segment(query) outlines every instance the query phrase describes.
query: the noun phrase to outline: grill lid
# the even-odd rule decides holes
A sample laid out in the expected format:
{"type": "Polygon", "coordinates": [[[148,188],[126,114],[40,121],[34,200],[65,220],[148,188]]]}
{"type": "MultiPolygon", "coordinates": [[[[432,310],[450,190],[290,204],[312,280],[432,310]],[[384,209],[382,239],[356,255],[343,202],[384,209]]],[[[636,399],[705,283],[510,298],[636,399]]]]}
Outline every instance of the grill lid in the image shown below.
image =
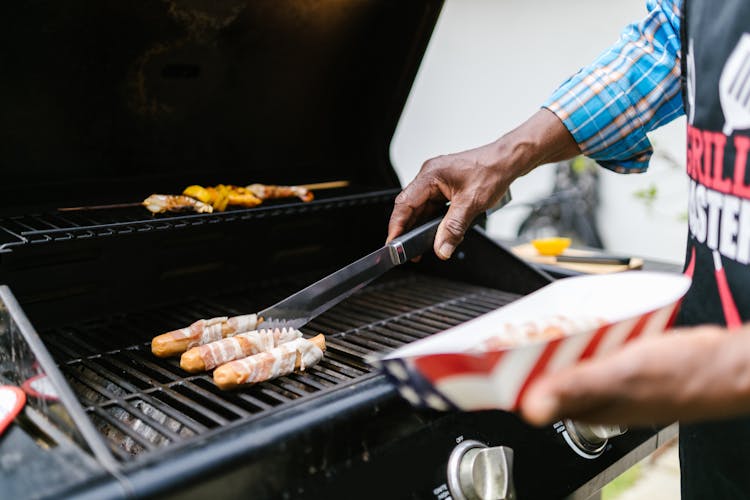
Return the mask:
{"type": "Polygon", "coordinates": [[[178,191],[190,184],[302,183],[339,179],[380,188],[399,186],[388,157],[390,140],[443,1],[439,0],[362,0],[358,1],[232,0],[101,1],[94,4],[77,0],[64,4],[16,3],[0,19],[0,59],[8,77],[0,81],[1,112],[0,170],[5,178],[0,190],[6,209],[17,213],[25,205],[131,201],[144,193],[178,191]]]}

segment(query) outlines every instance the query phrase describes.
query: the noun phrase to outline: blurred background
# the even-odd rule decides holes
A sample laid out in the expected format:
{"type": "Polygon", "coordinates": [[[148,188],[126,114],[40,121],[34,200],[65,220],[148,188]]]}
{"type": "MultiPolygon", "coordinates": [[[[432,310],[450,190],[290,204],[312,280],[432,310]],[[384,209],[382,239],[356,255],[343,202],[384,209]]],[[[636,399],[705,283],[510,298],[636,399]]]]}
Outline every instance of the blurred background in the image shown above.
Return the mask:
{"type": "MultiPolygon", "coordinates": [[[[614,42],[625,25],[645,16],[645,0],[525,0],[447,0],[391,145],[391,156],[404,186],[414,177],[425,160],[435,156],[467,149],[487,143],[512,129],[532,114],[557,86],[614,42]]],[[[651,134],[656,153],[647,174],[619,175],[598,167],[594,169],[596,179],[596,227],[603,247],[613,252],[681,263],[684,257],[687,207],[687,177],[684,171],[685,147],[685,119],[681,118],[651,134]]],[[[492,235],[503,238],[515,238],[523,221],[528,218],[533,206],[542,207],[561,177],[555,166],[541,166],[512,185],[513,203],[491,217],[488,229],[492,235]]]]}

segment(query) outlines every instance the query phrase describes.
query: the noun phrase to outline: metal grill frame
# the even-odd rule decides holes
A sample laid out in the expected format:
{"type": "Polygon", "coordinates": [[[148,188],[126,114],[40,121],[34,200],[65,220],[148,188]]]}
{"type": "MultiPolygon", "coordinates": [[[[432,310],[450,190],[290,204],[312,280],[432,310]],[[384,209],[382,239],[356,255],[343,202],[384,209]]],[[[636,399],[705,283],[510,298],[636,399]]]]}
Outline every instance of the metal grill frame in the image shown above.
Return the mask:
{"type": "Polygon", "coordinates": [[[209,224],[227,223],[283,215],[293,215],[332,210],[339,210],[354,206],[391,203],[400,190],[395,188],[360,194],[355,194],[317,199],[308,203],[298,202],[270,202],[255,208],[239,209],[233,208],[226,211],[207,214],[179,214],[171,213],[149,216],[145,208],[138,207],[123,209],[89,210],[77,212],[50,212],[31,215],[8,217],[0,219],[0,235],[6,234],[9,239],[5,241],[0,237],[0,253],[12,251],[16,247],[31,244],[43,244],[78,239],[86,239],[155,231],[165,231],[209,224]]]}
{"type": "MultiPolygon", "coordinates": [[[[366,465],[372,449],[379,457],[394,444],[424,433],[435,422],[450,419],[452,414],[415,412],[381,373],[372,372],[276,407],[262,418],[236,424],[231,421],[216,431],[141,455],[136,460],[118,461],[60,373],[59,378],[68,389],[82,417],[74,419],[85,428],[113,466],[106,469],[107,475],[76,483],[76,488],[87,495],[100,497],[153,496],[173,491],[175,496],[217,487],[223,491],[247,491],[237,484],[252,485],[254,491],[277,497],[282,491],[296,496],[296,486],[288,483],[289,474],[277,474],[272,471],[295,470],[303,473],[293,484],[327,488],[343,479],[339,472],[347,471],[353,462],[366,465]],[[228,474],[233,477],[234,485],[223,483],[228,474]],[[324,483],[309,483],[323,479],[324,483]]],[[[427,254],[417,266],[406,265],[428,277],[480,288],[509,292],[519,297],[532,292],[550,282],[549,277],[525,264],[506,248],[488,238],[480,228],[474,227],[453,259],[446,264],[427,254]]],[[[444,315],[433,316],[420,328],[415,328],[407,309],[403,325],[385,342],[378,333],[385,327],[377,321],[378,308],[389,308],[394,297],[387,297],[374,304],[354,302],[336,321],[345,319],[365,308],[373,328],[362,335],[364,344],[345,344],[359,357],[377,340],[388,345],[433,331],[428,323],[445,319],[444,315]]],[[[283,279],[254,281],[252,299],[259,303],[219,303],[225,314],[239,314],[276,301],[315,278],[303,273],[285,274],[283,279]],[[277,292],[262,298],[254,293],[256,289],[277,292]]],[[[92,326],[91,313],[70,318],[52,302],[42,308],[29,306],[25,311],[48,331],[69,323],[77,327],[92,326]]],[[[148,321],[162,321],[162,329],[155,322],[148,330],[149,335],[184,325],[187,319],[171,308],[169,314],[163,310],[148,321]]],[[[83,248],[112,248],[111,242],[125,243],[129,249],[138,248],[139,239],[123,237],[117,240],[96,238],[79,241],[83,248]]],[[[149,307],[144,305],[111,312],[109,307],[99,311],[100,317],[122,318],[124,313],[140,315],[149,307]]],[[[200,294],[199,307],[192,311],[191,321],[206,316],[217,303],[200,294]]],[[[95,361],[107,353],[128,346],[110,345],[89,350],[86,355],[95,361]]],[[[83,342],[88,337],[77,331],[69,331],[67,337],[80,337],[76,342],[83,342]]],[[[184,294],[184,299],[169,302],[176,308],[195,294],[184,294]]],[[[217,289],[217,294],[239,293],[236,288],[217,289]]],[[[36,246],[30,246],[18,252],[19,257],[29,254],[36,246]]],[[[344,365],[354,373],[364,362],[344,365]]],[[[447,317],[463,312],[450,306],[447,317]]],[[[145,347],[149,336],[131,344],[140,342],[139,348],[145,347]]],[[[331,323],[320,323],[319,328],[336,328],[331,323]]],[[[40,342],[51,361],[52,357],[40,338],[40,342]]],[[[351,355],[342,352],[343,359],[352,359],[351,355]]],[[[362,329],[368,322],[352,326],[362,329]]],[[[424,291],[430,300],[432,289],[424,291]]],[[[42,245],[53,250],[55,245],[42,245]]]]}
{"type": "MultiPolygon", "coordinates": [[[[181,370],[176,359],[162,360],[151,355],[149,341],[115,348],[110,337],[100,335],[107,323],[93,323],[87,326],[61,328],[41,335],[93,423],[115,430],[112,440],[99,435],[119,463],[136,463],[153,460],[201,438],[264,419],[272,414],[328,394],[377,375],[367,359],[466,321],[516,299],[520,295],[438,278],[395,272],[396,277],[370,286],[303,328],[305,334],[326,333],[328,349],[322,362],[306,371],[235,391],[222,391],[215,387],[208,373],[188,374],[181,370]],[[124,444],[139,452],[133,456],[124,449],[124,444]],[[124,423],[123,415],[130,415],[130,423],[124,423]],[[159,419],[145,406],[161,414],[159,419]]],[[[170,319],[161,311],[146,312],[134,323],[127,319],[119,320],[118,327],[129,324],[119,335],[130,333],[141,337],[153,335],[152,319],[162,317],[163,329],[186,325],[191,319],[178,309],[170,319]]],[[[214,301],[188,305],[182,308],[207,317],[233,313],[246,306],[241,298],[228,308],[214,301]]]]}

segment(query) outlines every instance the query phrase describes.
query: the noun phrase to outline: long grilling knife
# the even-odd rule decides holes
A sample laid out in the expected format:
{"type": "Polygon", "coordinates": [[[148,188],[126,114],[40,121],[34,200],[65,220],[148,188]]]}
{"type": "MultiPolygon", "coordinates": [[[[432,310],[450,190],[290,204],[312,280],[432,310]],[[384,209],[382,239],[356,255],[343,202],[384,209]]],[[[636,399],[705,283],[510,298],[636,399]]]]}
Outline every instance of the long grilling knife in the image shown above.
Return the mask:
{"type": "MultiPolygon", "coordinates": [[[[299,328],[340,302],[389,270],[425,253],[432,247],[438,226],[443,217],[442,215],[396,238],[381,248],[329,275],[273,305],[257,313],[264,321],[260,324],[261,328],[299,328]]],[[[509,190],[496,205],[487,211],[487,216],[511,201],[509,190]]]]}

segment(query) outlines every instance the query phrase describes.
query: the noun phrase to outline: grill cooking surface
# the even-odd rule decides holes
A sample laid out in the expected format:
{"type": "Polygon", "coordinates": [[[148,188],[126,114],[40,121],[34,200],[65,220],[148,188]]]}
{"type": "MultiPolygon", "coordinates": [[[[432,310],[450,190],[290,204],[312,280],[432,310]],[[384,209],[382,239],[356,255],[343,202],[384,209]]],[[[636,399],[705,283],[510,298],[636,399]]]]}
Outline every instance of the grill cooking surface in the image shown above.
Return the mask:
{"type": "Polygon", "coordinates": [[[150,353],[150,341],[153,336],[186,325],[199,318],[239,314],[257,310],[257,296],[251,302],[243,296],[223,297],[220,301],[201,300],[166,309],[108,319],[44,332],[43,338],[91,418],[119,459],[126,462],[143,453],[186,442],[192,437],[208,434],[215,429],[258,419],[296,400],[305,399],[356,381],[374,371],[365,360],[369,354],[388,351],[473,318],[518,298],[515,294],[416,274],[392,272],[387,278],[365,289],[303,328],[304,334],[325,333],[328,347],[322,362],[306,371],[234,391],[224,392],[215,387],[209,374],[188,374],[179,368],[179,358],[159,359],[150,353]]]}

